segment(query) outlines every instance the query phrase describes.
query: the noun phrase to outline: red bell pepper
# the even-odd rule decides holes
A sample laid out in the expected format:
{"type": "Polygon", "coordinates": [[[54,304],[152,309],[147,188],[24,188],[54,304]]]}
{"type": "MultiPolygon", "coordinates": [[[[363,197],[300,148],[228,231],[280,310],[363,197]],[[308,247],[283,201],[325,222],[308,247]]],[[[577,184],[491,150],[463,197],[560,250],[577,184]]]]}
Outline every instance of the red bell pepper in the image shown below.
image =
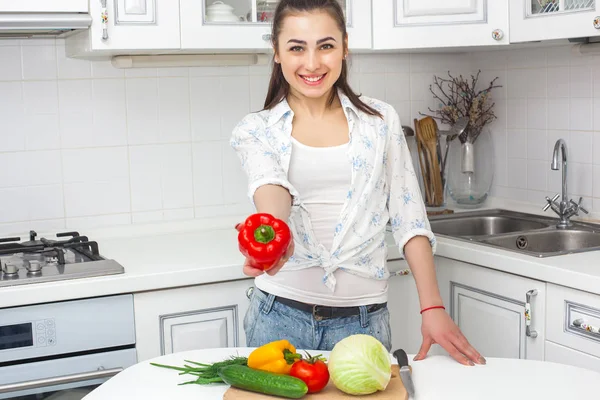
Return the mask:
{"type": "Polygon", "coordinates": [[[256,268],[266,271],[270,269],[276,265],[287,250],[291,241],[291,233],[288,226],[284,221],[277,219],[271,215],[266,213],[258,213],[249,216],[245,221],[238,233],[239,248],[242,254],[250,259],[250,265],[256,268]]]}

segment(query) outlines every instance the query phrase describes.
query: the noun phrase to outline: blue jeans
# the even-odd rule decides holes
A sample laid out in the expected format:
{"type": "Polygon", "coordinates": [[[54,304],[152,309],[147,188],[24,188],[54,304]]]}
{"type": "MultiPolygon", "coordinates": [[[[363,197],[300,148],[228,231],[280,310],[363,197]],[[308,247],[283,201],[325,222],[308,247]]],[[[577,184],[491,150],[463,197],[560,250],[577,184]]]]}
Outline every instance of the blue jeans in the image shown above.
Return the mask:
{"type": "Polygon", "coordinates": [[[276,340],[286,339],[298,349],[331,351],[336,343],[348,336],[355,334],[366,334],[377,338],[390,352],[391,348],[391,331],[387,306],[368,314],[366,306],[360,306],[360,314],[355,316],[316,320],[311,313],[301,311],[275,301],[275,296],[271,294],[266,294],[255,288],[253,292],[250,305],[244,319],[244,328],[248,347],[257,347],[276,340]]]}

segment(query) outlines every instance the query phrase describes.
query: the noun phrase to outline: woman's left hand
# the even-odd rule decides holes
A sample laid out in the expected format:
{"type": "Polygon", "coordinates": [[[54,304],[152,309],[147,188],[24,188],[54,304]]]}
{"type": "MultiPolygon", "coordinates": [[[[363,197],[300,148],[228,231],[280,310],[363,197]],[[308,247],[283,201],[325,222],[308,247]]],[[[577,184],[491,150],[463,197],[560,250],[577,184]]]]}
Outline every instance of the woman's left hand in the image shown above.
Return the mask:
{"type": "Polygon", "coordinates": [[[437,343],[447,351],[455,360],[464,365],[485,364],[485,360],[468,341],[454,322],[444,310],[440,309],[427,310],[422,315],[422,325],[421,329],[423,338],[423,342],[419,351],[413,360],[417,361],[425,358],[432,344],[437,343]]]}

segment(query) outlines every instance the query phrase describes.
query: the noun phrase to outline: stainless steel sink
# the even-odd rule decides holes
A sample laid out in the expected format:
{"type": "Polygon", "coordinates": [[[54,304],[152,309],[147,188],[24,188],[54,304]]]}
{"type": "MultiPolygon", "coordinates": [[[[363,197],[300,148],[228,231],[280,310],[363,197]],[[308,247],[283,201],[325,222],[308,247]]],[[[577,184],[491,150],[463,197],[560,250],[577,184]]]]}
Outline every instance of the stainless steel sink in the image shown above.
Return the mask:
{"type": "Polygon", "coordinates": [[[557,229],[558,219],[531,214],[521,213],[506,210],[494,209],[429,217],[432,230],[436,235],[451,237],[455,239],[476,242],[482,245],[494,247],[538,257],[547,257],[586,251],[600,250],[600,225],[595,225],[573,221],[569,229],[557,229]]]}
{"type": "Polygon", "coordinates": [[[476,216],[466,216],[458,218],[434,221],[430,221],[432,229],[435,233],[451,236],[469,237],[494,235],[507,233],[540,229],[549,227],[551,223],[533,220],[529,220],[511,216],[503,215],[480,215],[476,216]]]}
{"type": "Polygon", "coordinates": [[[483,243],[494,245],[511,250],[532,253],[536,255],[542,254],[546,256],[550,255],[587,250],[587,251],[600,248],[600,233],[592,231],[575,229],[560,230],[556,229],[548,231],[527,232],[503,236],[482,240],[483,243]]]}

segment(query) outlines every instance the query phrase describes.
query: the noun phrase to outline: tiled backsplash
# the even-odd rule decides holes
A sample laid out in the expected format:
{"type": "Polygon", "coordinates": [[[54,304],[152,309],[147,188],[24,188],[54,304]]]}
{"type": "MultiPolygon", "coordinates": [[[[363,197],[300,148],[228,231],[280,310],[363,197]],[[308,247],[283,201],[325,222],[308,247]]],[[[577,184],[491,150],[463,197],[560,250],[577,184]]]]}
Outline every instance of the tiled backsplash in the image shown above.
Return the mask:
{"type": "MultiPolygon", "coordinates": [[[[108,61],[73,60],[65,57],[63,40],[0,40],[0,219],[0,234],[30,230],[83,229],[91,226],[125,224],[223,215],[244,214],[252,210],[246,195],[246,179],[228,142],[233,126],[248,112],[261,109],[268,82],[269,67],[150,68],[129,70],[114,69],[108,61]]],[[[404,124],[409,124],[427,105],[434,104],[427,89],[433,73],[450,69],[468,71],[468,60],[458,55],[354,55],[351,60],[351,81],[356,91],[388,101],[396,107],[404,124]]]]}
{"type": "Polygon", "coordinates": [[[545,195],[551,197],[561,191],[561,170],[555,171],[550,169],[553,148],[557,139],[564,138],[568,148],[568,191],[570,196],[576,199],[581,195],[584,199],[584,207],[596,213],[600,212],[600,56],[572,56],[569,45],[549,48],[472,53],[470,59],[472,70],[482,69],[482,80],[488,81],[497,76],[502,87],[493,93],[498,119],[492,126],[496,159],[496,172],[492,195],[535,204],[545,205],[545,195]]]}
{"type": "MultiPolygon", "coordinates": [[[[233,67],[114,69],[109,62],[66,59],[63,40],[44,40],[0,40],[0,211],[0,234],[97,226],[244,214],[252,210],[246,195],[246,179],[228,142],[233,126],[248,112],[261,109],[268,82],[269,66],[233,67]]],[[[458,73],[482,69],[482,82],[499,75],[503,88],[493,94],[499,119],[492,125],[496,158],[496,175],[492,195],[543,204],[544,196],[560,190],[560,171],[550,171],[549,161],[554,140],[563,136],[569,145],[570,193],[585,197],[585,205],[600,212],[600,74],[599,59],[570,56],[568,47],[537,50],[518,50],[457,54],[418,54],[352,55],[350,81],[357,92],[387,101],[396,108],[404,125],[411,125],[418,112],[437,105],[428,90],[433,74],[458,73]]]]}

